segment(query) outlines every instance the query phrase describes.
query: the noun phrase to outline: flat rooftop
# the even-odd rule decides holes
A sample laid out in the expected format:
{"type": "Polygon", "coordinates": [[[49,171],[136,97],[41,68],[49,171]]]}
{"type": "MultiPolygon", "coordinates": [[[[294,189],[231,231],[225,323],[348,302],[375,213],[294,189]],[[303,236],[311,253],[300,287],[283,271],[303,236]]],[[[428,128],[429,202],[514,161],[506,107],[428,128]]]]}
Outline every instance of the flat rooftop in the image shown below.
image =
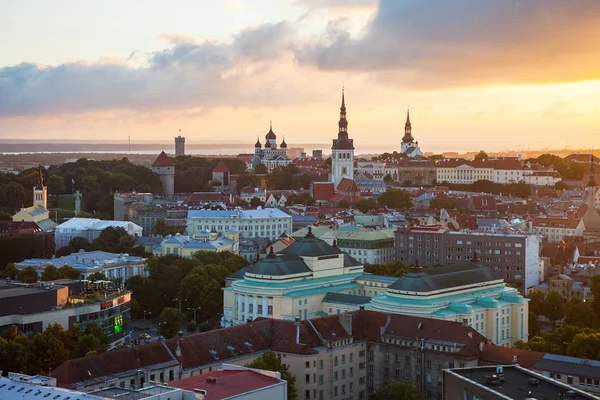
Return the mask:
{"type": "Polygon", "coordinates": [[[568,400],[598,399],[598,397],[552,379],[515,365],[502,366],[504,380],[497,383],[491,383],[489,377],[497,374],[496,366],[492,366],[455,369],[448,370],[447,373],[458,375],[468,380],[488,389],[490,392],[503,395],[512,399],[525,399],[530,391],[533,398],[540,399],[559,399],[559,394],[568,391],[572,391],[572,395],[568,400]],[[537,384],[532,384],[528,381],[531,378],[539,379],[537,384]]]}
{"type": "Polygon", "coordinates": [[[55,291],[62,288],[67,287],[63,285],[46,285],[42,287],[38,284],[33,283],[31,284],[26,284],[10,283],[0,282],[0,299],[5,298],[15,297],[49,291],[55,291]]]}

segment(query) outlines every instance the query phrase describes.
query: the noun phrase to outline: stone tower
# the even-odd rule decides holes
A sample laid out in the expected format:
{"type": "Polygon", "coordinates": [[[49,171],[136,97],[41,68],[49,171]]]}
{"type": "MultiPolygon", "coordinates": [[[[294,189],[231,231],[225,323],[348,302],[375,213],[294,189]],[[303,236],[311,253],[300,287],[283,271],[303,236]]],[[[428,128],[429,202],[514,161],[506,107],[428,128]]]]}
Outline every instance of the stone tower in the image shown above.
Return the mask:
{"type": "Polygon", "coordinates": [[[39,176],[38,183],[33,188],[33,206],[42,206],[43,208],[47,208],[47,186],[44,185],[42,169],[40,165],[39,170],[39,176]]]}
{"type": "Polygon", "coordinates": [[[164,151],[162,151],[152,165],[152,171],[158,174],[160,178],[162,185],[163,194],[169,198],[173,197],[174,193],[174,188],[175,166],[174,164],[164,151]]]}
{"type": "Polygon", "coordinates": [[[347,129],[348,123],[346,117],[346,109],[345,104],[344,89],[342,89],[342,101],[340,111],[340,119],[338,124],[339,128],[337,139],[333,140],[332,149],[332,180],[336,189],[343,178],[354,179],[354,152],[353,139],[349,139],[347,129]]]}
{"type": "Polygon", "coordinates": [[[175,138],[175,156],[177,157],[181,157],[185,156],[185,138],[180,135],[176,137],[175,138]]]}

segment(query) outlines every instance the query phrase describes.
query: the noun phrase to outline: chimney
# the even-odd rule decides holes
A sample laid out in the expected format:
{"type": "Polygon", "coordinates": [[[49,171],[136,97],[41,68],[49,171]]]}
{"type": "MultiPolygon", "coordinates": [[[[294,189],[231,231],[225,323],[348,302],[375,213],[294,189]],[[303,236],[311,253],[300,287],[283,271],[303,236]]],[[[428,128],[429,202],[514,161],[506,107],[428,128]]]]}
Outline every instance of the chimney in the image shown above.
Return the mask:
{"type": "Polygon", "coordinates": [[[360,305],[359,308],[360,311],[364,311],[365,309],[364,305],[360,305]]]}
{"type": "Polygon", "coordinates": [[[301,326],[300,320],[297,316],[295,319],[296,331],[296,344],[300,344],[300,324],[301,326]]]}
{"type": "Polygon", "coordinates": [[[350,313],[346,312],[339,315],[339,321],[342,326],[348,335],[352,336],[352,313],[350,313]]]}
{"type": "Polygon", "coordinates": [[[246,320],[247,323],[250,324],[252,323],[252,318],[248,317],[246,320]]]}
{"type": "Polygon", "coordinates": [[[206,382],[212,384],[216,384],[217,382],[217,378],[215,377],[210,376],[206,378],[206,382]]]}

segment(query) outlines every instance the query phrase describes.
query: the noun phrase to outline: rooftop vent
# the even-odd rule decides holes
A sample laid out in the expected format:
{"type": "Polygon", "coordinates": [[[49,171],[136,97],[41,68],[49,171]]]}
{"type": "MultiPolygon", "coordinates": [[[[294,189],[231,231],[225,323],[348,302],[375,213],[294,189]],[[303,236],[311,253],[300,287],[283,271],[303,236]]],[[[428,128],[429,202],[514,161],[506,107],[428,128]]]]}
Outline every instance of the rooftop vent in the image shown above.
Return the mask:
{"type": "Polygon", "coordinates": [[[207,377],[206,380],[207,383],[216,384],[217,382],[217,378],[215,377],[207,377]]]}
{"type": "Polygon", "coordinates": [[[422,327],[422,322],[419,322],[417,328],[420,330],[422,327]]]}
{"type": "Polygon", "coordinates": [[[216,360],[220,359],[219,358],[217,354],[219,354],[216,351],[211,349],[210,351],[209,349],[209,353],[213,356],[213,358],[216,360]]]}
{"type": "Polygon", "coordinates": [[[532,385],[539,386],[539,380],[536,378],[529,378],[528,381],[529,385],[532,385]]]}

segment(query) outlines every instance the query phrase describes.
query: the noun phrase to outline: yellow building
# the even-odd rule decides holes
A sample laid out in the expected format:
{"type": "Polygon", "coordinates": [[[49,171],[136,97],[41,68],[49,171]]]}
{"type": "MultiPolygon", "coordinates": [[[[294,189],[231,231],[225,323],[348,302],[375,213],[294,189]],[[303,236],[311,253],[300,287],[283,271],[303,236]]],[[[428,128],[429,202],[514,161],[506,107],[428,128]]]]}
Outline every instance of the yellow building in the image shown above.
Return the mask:
{"type": "Polygon", "coordinates": [[[37,185],[33,187],[33,206],[25,208],[23,208],[12,217],[13,221],[35,222],[44,232],[52,232],[57,225],[55,222],[50,219],[50,214],[47,208],[47,186],[44,185],[43,181],[43,177],[40,169],[40,179],[37,185]]]}

